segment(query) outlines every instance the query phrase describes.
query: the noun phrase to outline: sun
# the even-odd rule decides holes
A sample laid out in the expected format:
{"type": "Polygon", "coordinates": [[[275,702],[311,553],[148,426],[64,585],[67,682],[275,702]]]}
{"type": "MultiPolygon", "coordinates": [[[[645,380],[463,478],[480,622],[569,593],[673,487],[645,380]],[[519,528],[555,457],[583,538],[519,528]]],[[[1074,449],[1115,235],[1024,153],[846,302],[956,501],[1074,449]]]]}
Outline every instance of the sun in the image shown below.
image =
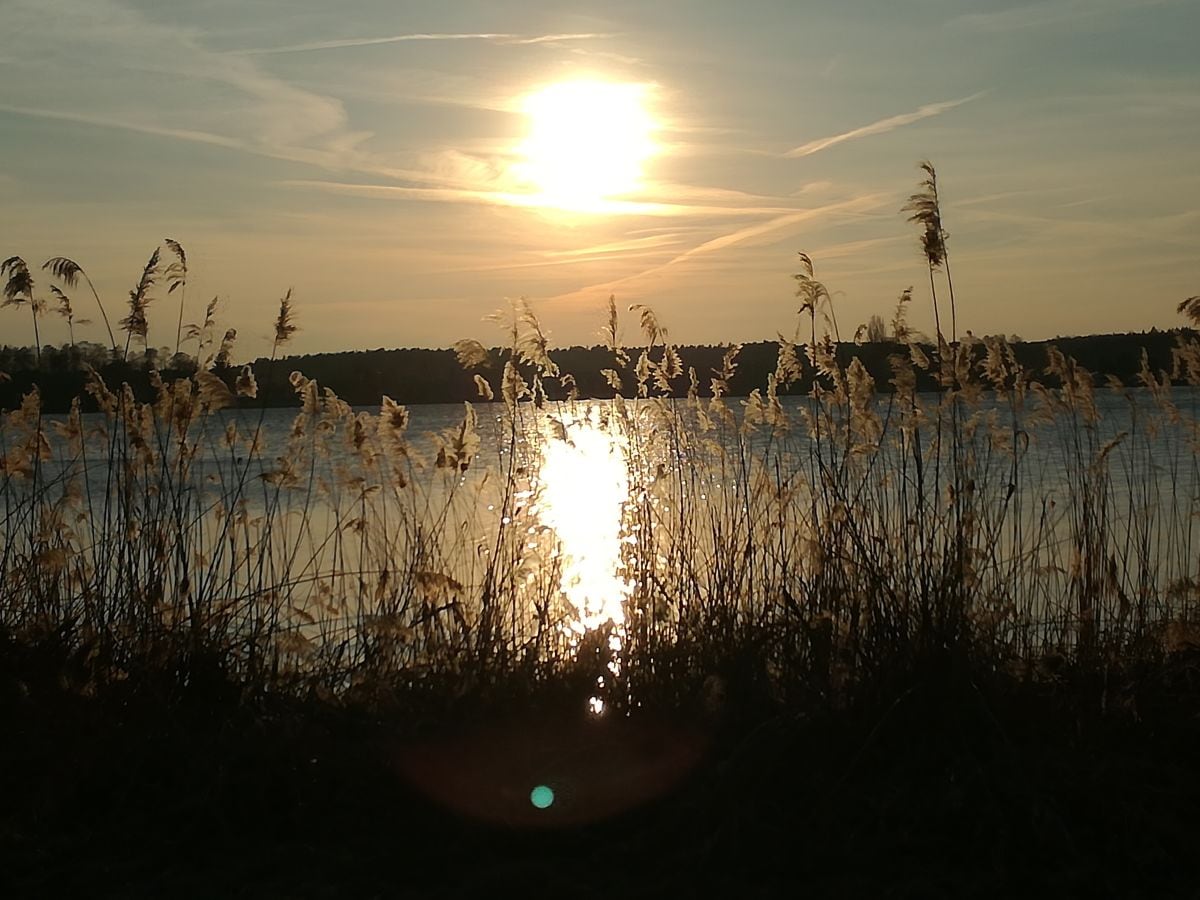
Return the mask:
{"type": "Polygon", "coordinates": [[[653,137],[657,124],[647,108],[649,89],[647,85],[598,81],[574,81],[552,84],[525,97],[521,108],[530,120],[530,132],[516,149],[519,159],[513,170],[522,185],[535,191],[540,205],[579,211],[602,211],[606,201],[637,191],[643,175],[643,165],[658,150],[653,137]]]}

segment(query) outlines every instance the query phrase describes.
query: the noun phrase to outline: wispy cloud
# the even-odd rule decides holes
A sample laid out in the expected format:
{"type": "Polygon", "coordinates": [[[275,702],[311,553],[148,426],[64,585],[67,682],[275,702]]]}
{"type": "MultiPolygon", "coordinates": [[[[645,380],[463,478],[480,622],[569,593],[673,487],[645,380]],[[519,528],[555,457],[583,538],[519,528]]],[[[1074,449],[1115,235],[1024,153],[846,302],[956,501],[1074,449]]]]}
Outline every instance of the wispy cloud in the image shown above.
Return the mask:
{"type": "Polygon", "coordinates": [[[65,110],[38,109],[4,104],[0,104],[0,112],[23,116],[88,125],[95,127],[125,130],[148,135],[188,141],[241,150],[249,149],[243,142],[228,137],[197,130],[166,127],[92,114],[65,110]]]}
{"type": "Polygon", "coordinates": [[[819,207],[790,212],[773,218],[768,221],[745,227],[709,240],[676,256],[666,265],[674,265],[696,256],[725,249],[731,246],[747,242],[773,232],[817,218],[839,212],[861,211],[877,205],[883,195],[876,194],[851,199],[819,207]]]}
{"type": "Polygon", "coordinates": [[[864,137],[886,133],[907,125],[935,116],[983,96],[981,92],[963,98],[924,105],[913,111],[889,117],[843,133],[814,140],[793,149],[783,155],[789,158],[804,157],[844,142],[864,137]]]}
{"type": "Polygon", "coordinates": [[[355,156],[355,144],[366,136],[349,130],[347,113],[339,100],[301,88],[262,70],[252,58],[232,58],[209,50],[196,30],[159,22],[137,9],[113,0],[10,0],[6,5],[6,28],[0,31],[0,52],[14,56],[22,76],[5,81],[5,104],[26,114],[62,118],[244,149],[251,147],[286,158],[303,154],[332,166],[355,156]]]}
{"type": "Polygon", "coordinates": [[[605,243],[583,248],[545,251],[544,256],[551,258],[565,258],[619,254],[679,244],[681,236],[677,233],[664,233],[630,238],[625,240],[605,243]]]}
{"type": "Polygon", "coordinates": [[[1078,24],[1082,19],[1138,11],[1171,3],[1176,0],[1050,0],[1050,2],[1035,3],[987,12],[965,14],[949,21],[951,26],[977,30],[998,32],[1040,28],[1066,23],[1078,24]]]}
{"type": "Polygon", "coordinates": [[[644,250],[630,250],[615,254],[597,253],[593,255],[576,255],[567,257],[559,257],[518,262],[502,262],[458,267],[450,266],[443,267],[441,271],[448,272],[497,272],[532,269],[548,269],[558,267],[569,267],[594,262],[603,262],[609,266],[615,261],[622,262],[657,257],[661,258],[663,254],[661,250],[649,248],[644,250]]]}
{"type": "Polygon", "coordinates": [[[481,41],[500,44],[526,45],[602,39],[612,35],[601,33],[556,33],[536,35],[523,35],[507,33],[410,33],[386,36],[338,39],[302,43],[282,46],[251,48],[229,51],[233,55],[262,55],[296,53],[410,42],[441,41],[481,41]]]}
{"type": "Polygon", "coordinates": [[[793,210],[769,219],[707,240],[674,256],[662,263],[626,276],[600,284],[596,284],[553,297],[554,301],[568,301],[599,293],[611,293],[618,288],[626,288],[637,282],[666,271],[695,258],[724,250],[737,245],[754,243],[767,236],[794,226],[839,214],[853,214],[876,208],[884,201],[891,201],[891,195],[871,194],[803,210],[793,210]]]}
{"type": "Polygon", "coordinates": [[[1002,223],[1011,227],[1024,229],[1039,240],[1030,243],[1040,243],[1045,246],[1054,246],[1054,242],[1046,239],[1052,236],[1080,245],[1096,249],[1096,241],[1106,238],[1112,239],[1112,247],[1128,247],[1140,242],[1183,247],[1195,247],[1195,238],[1192,227],[1200,220],[1200,212],[1191,209],[1165,214],[1120,219],[1098,218],[1081,219],[992,209],[975,209],[963,212],[966,221],[1002,223]]]}
{"type": "MultiPolygon", "coordinates": [[[[278,181],[280,186],[310,189],[355,196],[440,202],[485,204],[531,208],[553,208],[546,198],[537,194],[481,188],[367,184],[301,179],[278,181]]],[[[794,209],[777,206],[724,206],[613,199],[597,201],[584,210],[567,209],[563,212],[582,212],[613,215],[671,216],[699,216],[740,218],[794,213],[794,209]]]]}
{"type": "Polygon", "coordinates": [[[645,192],[648,199],[680,204],[727,205],[753,209],[778,208],[783,201],[777,197],[721,187],[690,185],[664,181],[660,181],[646,185],[645,192]]]}
{"type": "Polygon", "coordinates": [[[869,258],[868,251],[876,251],[883,247],[892,246],[903,243],[911,243],[911,237],[907,235],[896,235],[890,236],[848,241],[827,245],[820,245],[805,249],[813,259],[818,259],[823,262],[834,259],[850,257],[855,258],[869,258]]]}
{"type": "Polygon", "coordinates": [[[97,128],[122,130],[150,136],[220,147],[254,156],[328,169],[333,168],[359,172],[365,175],[432,181],[441,180],[437,173],[414,169],[408,170],[373,164],[355,157],[351,148],[333,143],[325,147],[285,146],[243,139],[200,130],[166,126],[119,115],[101,115],[73,110],[41,109],[0,103],[0,113],[85,125],[97,128]]]}
{"type": "Polygon", "coordinates": [[[1039,185],[1038,187],[994,192],[961,198],[956,200],[951,204],[955,209],[976,206],[992,206],[1000,202],[1027,197],[1044,197],[1052,194],[1069,192],[1077,189],[1070,186],[1045,186],[1039,185]]]}

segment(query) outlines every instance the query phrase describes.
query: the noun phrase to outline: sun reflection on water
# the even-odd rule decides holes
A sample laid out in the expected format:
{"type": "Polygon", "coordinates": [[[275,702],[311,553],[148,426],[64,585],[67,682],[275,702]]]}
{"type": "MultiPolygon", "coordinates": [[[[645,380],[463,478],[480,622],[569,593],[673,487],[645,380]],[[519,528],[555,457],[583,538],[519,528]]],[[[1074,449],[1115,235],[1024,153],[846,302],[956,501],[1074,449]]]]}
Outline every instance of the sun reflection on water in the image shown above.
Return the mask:
{"type": "MultiPolygon", "coordinates": [[[[631,590],[622,559],[624,510],[629,498],[629,470],[624,451],[624,438],[602,422],[594,410],[579,418],[561,417],[561,429],[544,444],[540,470],[538,508],[541,521],[555,532],[559,543],[562,568],[560,587],[573,615],[566,625],[571,646],[576,649],[587,632],[611,626],[608,644],[611,656],[607,671],[619,676],[625,621],[624,602],[631,590]]],[[[592,714],[602,715],[606,705],[600,697],[591,697],[588,704],[592,714]]],[[[597,679],[597,690],[604,689],[604,676],[597,679]]]]}

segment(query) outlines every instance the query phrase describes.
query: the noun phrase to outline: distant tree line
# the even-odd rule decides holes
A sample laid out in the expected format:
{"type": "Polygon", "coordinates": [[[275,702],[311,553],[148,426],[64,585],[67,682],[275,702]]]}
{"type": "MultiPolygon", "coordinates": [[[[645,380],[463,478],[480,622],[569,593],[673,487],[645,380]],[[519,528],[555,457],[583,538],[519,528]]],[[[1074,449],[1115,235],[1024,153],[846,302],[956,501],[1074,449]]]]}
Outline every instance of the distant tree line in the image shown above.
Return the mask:
{"type": "MultiPolygon", "coordinates": [[[[258,385],[258,397],[240,401],[248,406],[295,406],[298,402],[287,376],[297,370],[353,405],[374,405],[384,394],[403,404],[447,403],[481,399],[475,376],[483,377],[500,396],[500,377],[511,350],[489,349],[485,363],[467,369],[451,349],[379,349],[294,356],[273,360],[261,358],[250,364],[258,385]]],[[[152,397],[151,372],[156,370],[164,380],[194,374],[197,363],[187,355],[152,349],[124,360],[103,345],[82,342],[74,345],[42,347],[40,357],[29,347],[0,346],[0,409],[12,409],[36,383],[46,411],[65,412],[74,397],[81,397],[85,411],[94,408],[85,390],[88,366],[97,371],[111,387],[127,382],[140,400],[152,397]]],[[[1052,387],[1054,379],[1043,375],[1047,347],[1053,345],[1098,376],[1113,376],[1128,384],[1136,383],[1144,350],[1153,371],[1172,372],[1172,349],[1180,336],[1196,334],[1190,328],[1165,331],[1082,336],[1012,344],[1017,360],[1052,387]]],[[[619,363],[609,348],[573,346],[549,352],[562,372],[571,374],[580,397],[610,399],[616,392],[603,370],[617,372],[624,396],[636,396],[636,366],[640,349],[628,350],[629,362],[619,363]]],[[[887,339],[837,344],[836,355],[843,366],[858,358],[874,378],[879,392],[891,391],[891,355],[908,352],[904,344],[887,339]]],[[[780,346],[774,341],[743,344],[730,385],[732,395],[744,395],[767,384],[768,375],[775,371],[780,346]]],[[[695,369],[699,396],[711,396],[711,380],[728,350],[728,345],[676,346],[684,374],[670,383],[674,396],[686,396],[689,386],[688,369],[695,369]]],[[[212,369],[232,386],[243,366],[218,363],[212,369]]],[[[565,399],[570,388],[553,379],[544,380],[549,399],[565,399]]],[[[804,377],[785,392],[802,395],[811,388],[811,368],[804,377]]],[[[922,388],[936,388],[932,373],[925,372],[922,388]]]]}

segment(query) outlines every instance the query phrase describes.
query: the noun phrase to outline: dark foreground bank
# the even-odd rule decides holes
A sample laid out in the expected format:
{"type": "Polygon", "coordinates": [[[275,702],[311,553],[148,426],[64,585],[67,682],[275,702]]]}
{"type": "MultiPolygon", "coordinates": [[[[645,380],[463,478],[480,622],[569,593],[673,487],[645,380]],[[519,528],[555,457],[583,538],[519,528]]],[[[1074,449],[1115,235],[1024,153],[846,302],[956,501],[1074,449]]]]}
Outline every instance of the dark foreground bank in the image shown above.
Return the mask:
{"type": "Polygon", "coordinates": [[[1180,653],[1149,673],[1030,678],[945,670],[912,676],[898,689],[867,691],[847,708],[777,703],[718,678],[669,714],[636,708],[590,719],[570,691],[546,692],[506,703],[423,700],[385,692],[356,705],[246,698],[216,690],[167,702],[127,688],[96,697],[8,677],[0,722],[0,897],[754,897],[1195,897],[1200,874],[1200,657],[1180,653]],[[537,785],[552,787],[555,802],[542,812],[528,798],[537,785]]]}

